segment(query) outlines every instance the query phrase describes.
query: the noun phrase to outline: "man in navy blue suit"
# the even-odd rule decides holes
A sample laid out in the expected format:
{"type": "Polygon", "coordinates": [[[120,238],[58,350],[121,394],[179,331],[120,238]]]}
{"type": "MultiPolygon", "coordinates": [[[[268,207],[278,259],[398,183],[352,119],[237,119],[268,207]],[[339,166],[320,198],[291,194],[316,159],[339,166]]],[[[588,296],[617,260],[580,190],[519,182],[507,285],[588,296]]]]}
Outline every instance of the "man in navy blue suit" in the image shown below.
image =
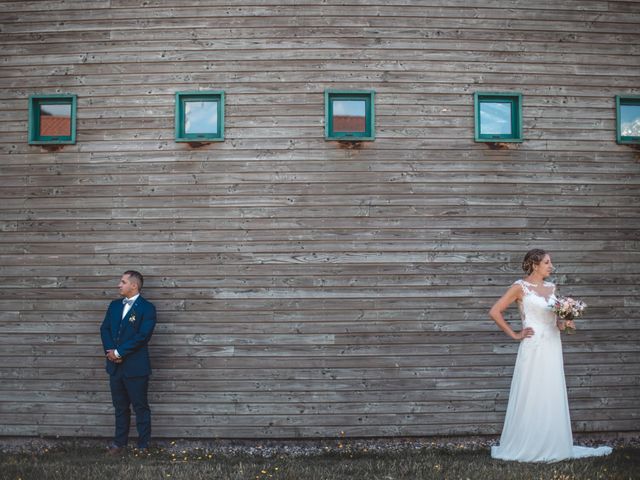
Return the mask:
{"type": "Polygon", "coordinates": [[[109,374],[112,399],[115,410],[115,438],[108,451],[110,455],[116,456],[122,454],[128,443],[131,411],[130,406],[134,408],[138,435],[137,448],[144,452],[148,449],[151,432],[151,414],[147,397],[149,378],[151,371],[148,345],[156,323],[156,311],[154,305],[139,295],[143,285],[143,276],[137,271],[129,270],[123,274],[118,286],[122,299],[115,300],[110,303],[100,330],[103,347],[106,355],[106,370],[109,374]]]}

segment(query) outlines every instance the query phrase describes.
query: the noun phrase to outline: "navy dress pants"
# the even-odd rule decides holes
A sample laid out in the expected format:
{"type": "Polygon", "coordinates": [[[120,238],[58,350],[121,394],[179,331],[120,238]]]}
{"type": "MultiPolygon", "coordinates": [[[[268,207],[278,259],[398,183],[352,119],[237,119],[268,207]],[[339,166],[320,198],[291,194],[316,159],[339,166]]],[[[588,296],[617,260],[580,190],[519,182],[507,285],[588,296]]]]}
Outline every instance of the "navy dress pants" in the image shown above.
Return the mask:
{"type": "Polygon", "coordinates": [[[138,448],[148,448],[151,434],[151,413],[147,397],[149,376],[133,377],[123,377],[121,369],[117,369],[114,375],[110,375],[110,385],[113,404],[115,411],[115,433],[114,444],[119,447],[125,447],[128,442],[131,414],[130,406],[132,406],[136,416],[136,424],[138,435],[138,448]]]}

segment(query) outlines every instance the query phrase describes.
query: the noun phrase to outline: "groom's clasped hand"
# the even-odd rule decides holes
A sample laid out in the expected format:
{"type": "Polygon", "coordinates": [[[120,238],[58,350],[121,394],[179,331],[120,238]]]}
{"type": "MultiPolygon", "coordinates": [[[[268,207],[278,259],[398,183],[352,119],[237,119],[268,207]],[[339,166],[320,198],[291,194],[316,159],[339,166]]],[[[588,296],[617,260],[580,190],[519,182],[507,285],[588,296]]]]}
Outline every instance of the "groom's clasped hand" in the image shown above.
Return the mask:
{"type": "Polygon", "coordinates": [[[108,360],[117,364],[122,363],[123,360],[122,357],[117,357],[114,352],[116,351],[113,349],[108,349],[106,355],[107,360],[108,360]]]}

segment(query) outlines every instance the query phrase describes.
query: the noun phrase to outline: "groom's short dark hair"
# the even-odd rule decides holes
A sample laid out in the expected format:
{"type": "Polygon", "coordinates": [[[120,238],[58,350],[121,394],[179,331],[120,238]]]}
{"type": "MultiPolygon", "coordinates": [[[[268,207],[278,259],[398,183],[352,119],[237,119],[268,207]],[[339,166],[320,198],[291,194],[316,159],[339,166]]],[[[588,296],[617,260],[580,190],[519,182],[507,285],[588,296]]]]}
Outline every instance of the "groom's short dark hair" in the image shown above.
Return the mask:
{"type": "Polygon", "coordinates": [[[125,272],[124,271],[124,275],[129,275],[130,279],[133,279],[138,285],[139,290],[141,290],[143,286],[143,282],[144,282],[143,276],[140,272],[133,270],[129,270],[125,272]]]}

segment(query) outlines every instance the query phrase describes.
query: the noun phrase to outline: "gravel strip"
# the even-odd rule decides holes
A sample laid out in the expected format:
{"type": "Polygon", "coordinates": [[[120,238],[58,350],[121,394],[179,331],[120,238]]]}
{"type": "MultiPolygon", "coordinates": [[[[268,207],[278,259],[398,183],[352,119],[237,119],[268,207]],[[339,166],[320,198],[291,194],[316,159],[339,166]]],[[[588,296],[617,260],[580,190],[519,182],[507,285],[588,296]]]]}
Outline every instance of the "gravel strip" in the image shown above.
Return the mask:
{"type": "MultiPolygon", "coordinates": [[[[371,439],[341,437],[331,439],[297,440],[160,440],[153,442],[151,451],[180,455],[245,455],[262,457],[319,455],[329,453],[386,453],[429,448],[456,451],[487,449],[498,442],[498,437],[463,437],[381,438],[371,439]]],[[[4,453],[20,453],[41,454],[53,450],[73,448],[107,448],[108,440],[89,439],[71,440],[66,438],[0,438],[0,451],[4,453]]],[[[574,435],[574,440],[577,444],[589,446],[599,445],[640,447],[640,435],[574,435]]]]}

